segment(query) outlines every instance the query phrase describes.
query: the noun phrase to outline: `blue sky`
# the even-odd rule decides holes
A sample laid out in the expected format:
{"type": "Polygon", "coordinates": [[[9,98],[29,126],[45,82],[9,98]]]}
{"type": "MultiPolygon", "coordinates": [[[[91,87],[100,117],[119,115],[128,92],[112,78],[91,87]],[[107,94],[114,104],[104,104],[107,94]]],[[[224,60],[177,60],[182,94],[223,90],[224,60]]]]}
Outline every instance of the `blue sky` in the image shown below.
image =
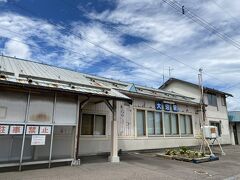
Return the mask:
{"type": "MultiPolygon", "coordinates": [[[[204,85],[231,93],[236,97],[228,100],[230,109],[240,109],[239,103],[240,97],[238,89],[240,85],[232,86],[240,82],[240,50],[216,36],[214,32],[210,32],[169,6],[161,0],[124,0],[120,1],[106,0],[50,0],[0,0],[0,51],[4,54],[46,63],[100,76],[131,82],[152,87],[157,87],[161,85],[163,71],[167,80],[168,76],[168,67],[174,68],[170,76],[197,83],[197,71],[201,66],[204,70],[204,85]],[[160,53],[164,53],[179,60],[184,63],[180,63],[160,53]],[[195,68],[189,68],[185,63],[195,68]]],[[[220,32],[226,34],[235,41],[240,43],[239,19],[240,13],[240,2],[236,0],[231,1],[217,0],[200,0],[194,1],[181,0],[179,2],[212,25],[220,32]]]]}

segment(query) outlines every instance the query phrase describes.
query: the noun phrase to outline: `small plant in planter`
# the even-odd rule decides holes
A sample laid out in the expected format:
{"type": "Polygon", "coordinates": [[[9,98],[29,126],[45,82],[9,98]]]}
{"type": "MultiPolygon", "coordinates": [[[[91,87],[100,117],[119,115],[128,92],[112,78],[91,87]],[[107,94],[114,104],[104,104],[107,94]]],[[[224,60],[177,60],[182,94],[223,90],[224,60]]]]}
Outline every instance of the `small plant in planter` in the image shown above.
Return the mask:
{"type": "Polygon", "coordinates": [[[179,148],[179,153],[182,155],[186,155],[186,154],[189,149],[190,148],[188,148],[184,146],[179,148]]]}
{"type": "Polygon", "coordinates": [[[177,155],[177,150],[173,149],[171,153],[173,155],[177,155]]]}
{"type": "Polygon", "coordinates": [[[178,154],[177,150],[173,149],[172,150],[168,149],[165,151],[165,155],[173,156],[178,154]]]}
{"type": "Polygon", "coordinates": [[[165,151],[165,155],[171,155],[171,150],[170,149],[166,149],[165,151]]]}

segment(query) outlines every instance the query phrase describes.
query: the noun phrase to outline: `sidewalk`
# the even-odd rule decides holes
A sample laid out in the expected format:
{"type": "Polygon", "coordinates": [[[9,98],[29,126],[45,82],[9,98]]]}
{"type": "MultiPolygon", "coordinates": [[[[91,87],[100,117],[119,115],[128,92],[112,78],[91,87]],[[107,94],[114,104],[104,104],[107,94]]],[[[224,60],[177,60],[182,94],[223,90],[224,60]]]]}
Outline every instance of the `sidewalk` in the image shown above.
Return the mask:
{"type": "Polygon", "coordinates": [[[14,172],[0,173],[0,180],[48,180],[95,180],[93,179],[102,180],[107,180],[134,179],[138,180],[151,179],[166,179],[170,180],[174,179],[227,179],[231,180],[235,178],[240,180],[240,146],[225,146],[224,149],[227,155],[225,156],[221,156],[219,161],[197,164],[172,160],[168,160],[150,156],[152,155],[132,154],[122,155],[120,164],[113,164],[108,162],[104,159],[98,158],[95,162],[92,158],[88,163],[85,159],[80,167],[74,167],[66,166],[47,169],[29,170],[21,172],[14,172]]]}

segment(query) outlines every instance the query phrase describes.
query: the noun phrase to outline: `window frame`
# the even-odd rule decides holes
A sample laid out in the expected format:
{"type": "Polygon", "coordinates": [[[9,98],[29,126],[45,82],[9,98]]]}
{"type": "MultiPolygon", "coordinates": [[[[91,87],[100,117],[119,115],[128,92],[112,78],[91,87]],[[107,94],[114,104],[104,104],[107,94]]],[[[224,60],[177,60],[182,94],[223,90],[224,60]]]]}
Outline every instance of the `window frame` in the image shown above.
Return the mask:
{"type": "Polygon", "coordinates": [[[151,109],[147,108],[135,107],[135,119],[135,138],[140,138],[138,139],[145,138],[143,139],[150,137],[148,138],[161,137],[183,137],[194,137],[194,122],[193,115],[192,113],[176,112],[160,110],[151,109]],[[189,117],[191,120],[191,134],[182,134],[181,131],[180,119],[180,115],[189,116],[189,117]],[[145,134],[142,136],[138,136],[137,131],[137,111],[143,111],[144,117],[145,115],[144,122],[145,134]],[[153,112],[154,114],[154,134],[152,135],[148,133],[148,112],[153,112]],[[161,134],[156,134],[156,113],[160,113],[161,117],[161,120],[160,129],[161,134]],[[168,114],[170,114],[170,128],[171,134],[166,134],[166,127],[165,129],[166,123],[165,116],[166,112],[168,114]],[[177,128],[178,134],[172,134],[172,116],[175,115],[177,119],[177,128]]]}
{"type": "Polygon", "coordinates": [[[210,126],[216,126],[218,129],[218,134],[220,138],[222,135],[222,130],[221,123],[222,125],[221,121],[209,121],[210,126]],[[219,126],[214,125],[216,124],[219,124],[219,126]]]}
{"type": "Polygon", "coordinates": [[[83,112],[81,115],[81,125],[80,132],[80,136],[85,137],[103,137],[107,136],[107,115],[105,114],[95,113],[83,112]],[[86,135],[82,134],[82,128],[83,120],[83,116],[84,114],[88,115],[92,115],[93,116],[93,120],[92,133],[91,135],[86,135]],[[105,117],[104,130],[105,131],[103,135],[99,135],[94,133],[95,131],[95,126],[96,116],[103,116],[105,117]]]}
{"type": "Polygon", "coordinates": [[[209,93],[207,93],[208,105],[215,107],[218,107],[217,96],[217,94],[209,93]],[[213,97],[217,98],[216,99],[216,104],[213,103],[213,97]]]}
{"type": "Polygon", "coordinates": [[[179,116],[179,120],[180,134],[181,136],[185,137],[189,136],[193,136],[194,134],[193,120],[193,116],[190,114],[186,114],[180,113],[179,116]],[[189,135],[187,132],[186,120],[186,116],[189,116],[191,120],[190,119],[191,125],[191,132],[189,135]],[[184,116],[184,125],[186,126],[184,126],[186,133],[183,134],[181,128],[181,121],[180,123],[181,119],[181,116],[184,116]]]}
{"type": "Polygon", "coordinates": [[[221,102],[222,106],[226,106],[227,105],[226,102],[226,97],[225,96],[221,96],[221,102]]]}
{"type": "Polygon", "coordinates": [[[143,137],[147,137],[148,134],[147,129],[148,131],[147,122],[147,118],[146,120],[147,116],[147,110],[143,109],[136,109],[135,114],[136,114],[135,119],[135,136],[139,138],[143,137]],[[143,129],[144,127],[143,131],[143,135],[139,136],[141,135],[138,135],[138,130],[137,121],[138,123],[137,118],[137,113],[138,111],[142,111],[144,115],[143,122],[143,129]]]}
{"type": "Polygon", "coordinates": [[[148,112],[152,112],[153,114],[154,120],[153,118],[154,123],[153,121],[154,128],[154,132],[153,134],[149,134],[147,130],[147,137],[148,136],[150,137],[163,136],[164,132],[163,134],[163,120],[162,113],[164,112],[160,111],[148,110],[146,110],[147,114],[146,121],[147,119],[147,128],[148,130],[148,112]],[[159,118],[160,116],[160,124],[159,128],[160,126],[160,132],[162,133],[158,134],[156,132],[156,113],[159,113],[160,114],[159,118]]]}
{"type": "Polygon", "coordinates": [[[164,120],[164,131],[165,137],[180,137],[180,133],[181,135],[180,130],[179,115],[179,113],[173,112],[165,111],[163,112],[164,120]],[[165,123],[165,114],[170,114],[170,134],[166,134],[165,123]],[[172,115],[175,115],[177,120],[177,124],[176,126],[177,130],[177,134],[173,134],[172,131],[172,115]]]}

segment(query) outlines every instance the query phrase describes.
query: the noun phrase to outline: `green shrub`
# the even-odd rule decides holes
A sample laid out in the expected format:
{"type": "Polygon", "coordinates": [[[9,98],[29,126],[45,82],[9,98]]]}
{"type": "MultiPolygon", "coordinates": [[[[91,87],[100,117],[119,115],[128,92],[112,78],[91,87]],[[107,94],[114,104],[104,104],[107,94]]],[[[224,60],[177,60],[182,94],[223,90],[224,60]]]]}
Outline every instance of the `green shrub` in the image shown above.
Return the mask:
{"type": "Polygon", "coordinates": [[[171,150],[170,149],[166,149],[165,151],[165,155],[171,155],[171,150]]]}

